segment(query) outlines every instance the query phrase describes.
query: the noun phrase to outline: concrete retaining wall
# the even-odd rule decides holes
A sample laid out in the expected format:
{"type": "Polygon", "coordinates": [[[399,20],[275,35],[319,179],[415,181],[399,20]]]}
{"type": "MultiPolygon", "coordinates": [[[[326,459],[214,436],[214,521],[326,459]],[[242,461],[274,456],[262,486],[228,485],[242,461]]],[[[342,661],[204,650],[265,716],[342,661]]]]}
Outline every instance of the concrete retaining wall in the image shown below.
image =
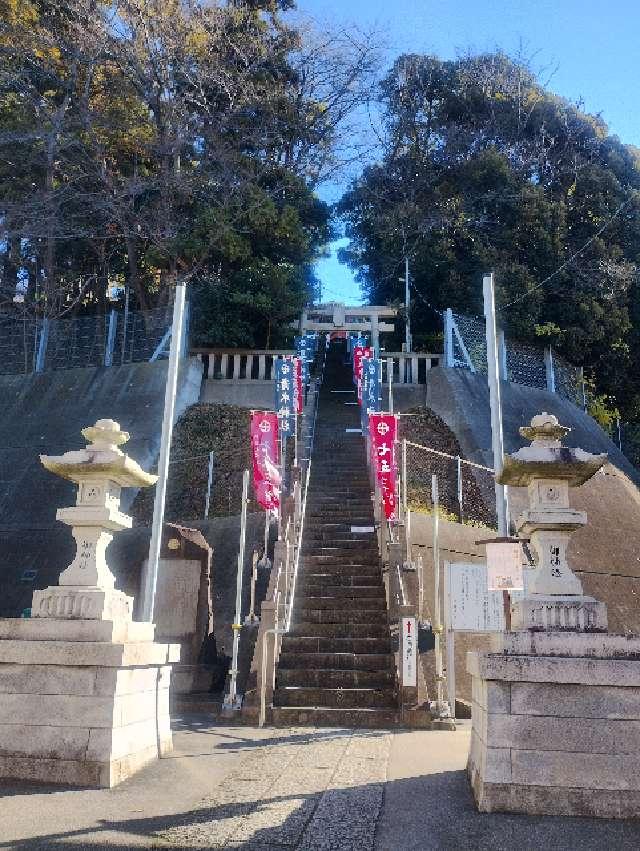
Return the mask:
{"type": "MultiPolygon", "coordinates": [[[[640,473],[625,457],[597,423],[580,409],[557,394],[509,382],[501,382],[505,451],[510,453],[527,444],[517,431],[520,427],[528,424],[534,415],[543,411],[556,415],[562,424],[573,429],[564,441],[568,445],[596,453],[608,452],[610,462],[640,486],[640,473]]],[[[465,457],[487,466],[493,467],[489,397],[486,377],[461,369],[445,369],[440,367],[429,370],[426,399],[426,404],[448,424],[460,442],[465,457]]]]}
{"type": "MultiPolygon", "coordinates": [[[[56,509],[74,504],[76,486],[47,472],[39,462],[39,454],[59,454],[85,445],[80,430],[100,418],[114,418],[133,436],[125,449],[147,470],[155,463],[159,450],[167,366],[167,361],[152,363],[139,363],[118,367],[64,370],[24,376],[0,375],[0,391],[3,407],[0,417],[0,616],[15,616],[30,598],[33,590],[51,584],[72,558],[73,544],[68,528],[56,521],[56,509]],[[34,582],[20,582],[24,570],[38,570],[34,582]]],[[[194,358],[183,363],[180,371],[175,413],[176,419],[199,398],[202,369],[200,361],[194,358]]],[[[122,503],[125,512],[135,497],[135,490],[125,490],[122,503]]]]}

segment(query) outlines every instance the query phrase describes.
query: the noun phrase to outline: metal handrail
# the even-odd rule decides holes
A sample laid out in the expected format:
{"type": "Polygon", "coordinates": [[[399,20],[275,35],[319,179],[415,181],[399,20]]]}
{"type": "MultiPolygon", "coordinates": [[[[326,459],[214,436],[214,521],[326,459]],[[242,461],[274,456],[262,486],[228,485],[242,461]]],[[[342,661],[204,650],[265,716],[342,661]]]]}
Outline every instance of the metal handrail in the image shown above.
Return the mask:
{"type": "Polygon", "coordinates": [[[459,456],[454,456],[444,452],[419,444],[407,440],[405,445],[414,447],[451,460],[458,461],[463,464],[466,464],[472,467],[490,472],[491,473],[495,473],[494,468],[490,468],[475,462],[470,461],[459,456]]]}

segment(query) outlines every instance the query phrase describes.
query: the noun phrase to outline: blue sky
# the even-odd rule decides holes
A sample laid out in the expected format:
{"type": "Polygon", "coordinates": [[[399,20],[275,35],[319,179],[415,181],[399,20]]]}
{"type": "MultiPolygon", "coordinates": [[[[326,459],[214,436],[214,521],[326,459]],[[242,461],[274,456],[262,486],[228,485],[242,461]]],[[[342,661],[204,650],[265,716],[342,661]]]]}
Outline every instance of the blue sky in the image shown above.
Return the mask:
{"type": "MultiPolygon", "coordinates": [[[[375,27],[386,36],[388,63],[401,52],[424,52],[450,59],[467,50],[484,51],[499,48],[513,54],[522,46],[526,55],[533,57],[533,66],[542,70],[541,78],[551,77],[548,88],[572,100],[581,98],[587,111],[601,114],[613,132],[625,142],[640,146],[640,0],[543,0],[393,0],[298,0],[298,10],[321,21],[354,22],[365,28],[375,27]]],[[[360,303],[359,289],[348,270],[339,264],[335,254],[318,264],[318,273],[325,287],[325,300],[345,300],[349,303],[360,303]]]]}

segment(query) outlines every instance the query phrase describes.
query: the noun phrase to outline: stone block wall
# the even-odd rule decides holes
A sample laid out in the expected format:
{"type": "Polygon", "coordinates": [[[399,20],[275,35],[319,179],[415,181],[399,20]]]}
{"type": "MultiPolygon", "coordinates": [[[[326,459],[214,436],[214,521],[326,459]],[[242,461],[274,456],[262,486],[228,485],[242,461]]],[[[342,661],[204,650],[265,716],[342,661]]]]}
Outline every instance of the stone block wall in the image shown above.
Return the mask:
{"type": "Polygon", "coordinates": [[[528,656],[470,653],[468,659],[472,682],[472,707],[473,725],[468,772],[479,810],[600,817],[637,817],[640,813],[640,661],[632,659],[528,656]]]}

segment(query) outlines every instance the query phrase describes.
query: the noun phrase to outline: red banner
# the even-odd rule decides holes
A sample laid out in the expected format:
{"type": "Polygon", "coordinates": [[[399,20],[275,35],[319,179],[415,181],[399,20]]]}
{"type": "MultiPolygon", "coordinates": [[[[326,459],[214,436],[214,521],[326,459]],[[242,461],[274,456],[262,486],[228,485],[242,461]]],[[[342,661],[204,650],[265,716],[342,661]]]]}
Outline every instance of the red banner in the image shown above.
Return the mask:
{"type": "Polygon", "coordinates": [[[371,442],[371,452],[377,479],[380,487],[382,503],[387,520],[394,521],[398,520],[396,487],[397,483],[397,468],[396,447],[398,428],[396,415],[385,413],[369,413],[369,430],[371,442]]]}
{"type": "Polygon", "coordinates": [[[252,411],[250,427],[253,469],[254,490],[259,504],[266,510],[277,510],[280,506],[280,492],[281,476],[278,466],[279,461],[278,440],[278,418],[276,413],[272,412],[252,411]]]}
{"type": "Polygon", "coordinates": [[[362,362],[364,358],[373,358],[373,347],[355,346],[353,352],[354,380],[357,386],[357,395],[358,401],[361,405],[362,399],[362,372],[363,366],[362,362]]]}

